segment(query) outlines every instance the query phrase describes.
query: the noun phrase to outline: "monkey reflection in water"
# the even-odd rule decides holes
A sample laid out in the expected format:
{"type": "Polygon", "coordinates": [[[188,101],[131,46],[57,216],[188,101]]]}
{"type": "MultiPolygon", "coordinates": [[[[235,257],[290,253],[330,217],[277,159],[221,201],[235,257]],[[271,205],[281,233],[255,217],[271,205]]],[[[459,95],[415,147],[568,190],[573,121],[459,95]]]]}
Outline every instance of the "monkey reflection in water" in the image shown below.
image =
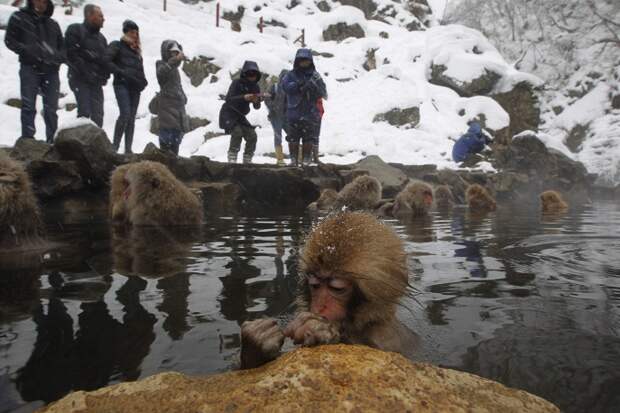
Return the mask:
{"type": "Polygon", "coordinates": [[[355,212],[344,212],[328,216],[308,235],[299,262],[299,294],[297,300],[298,311],[294,320],[282,330],[274,319],[261,319],[244,322],[241,328],[241,368],[255,368],[278,357],[286,336],[295,343],[308,346],[337,343],[364,344],[375,348],[407,354],[412,354],[418,337],[396,319],[396,307],[408,288],[408,271],[403,243],[394,230],[380,222],[370,214],[355,212]]]}

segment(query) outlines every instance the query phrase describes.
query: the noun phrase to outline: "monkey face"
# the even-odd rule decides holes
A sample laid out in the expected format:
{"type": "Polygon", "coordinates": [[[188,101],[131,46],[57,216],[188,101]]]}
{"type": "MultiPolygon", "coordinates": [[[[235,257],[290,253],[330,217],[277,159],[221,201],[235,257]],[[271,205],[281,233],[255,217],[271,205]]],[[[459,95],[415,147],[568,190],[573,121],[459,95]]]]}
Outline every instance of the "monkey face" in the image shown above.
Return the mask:
{"type": "Polygon", "coordinates": [[[432,205],[433,201],[433,196],[432,191],[428,190],[424,190],[423,192],[422,199],[423,197],[423,202],[426,207],[430,207],[432,205]]]}
{"type": "Polygon", "coordinates": [[[347,309],[353,294],[353,283],[347,279],[335,277],[316,275],[312,275],[307,278],[308,286],[310,290],[311,305],[310,306],[311,312],[322,316],[333,322],[342,322],[347,316],[347,309]]]}

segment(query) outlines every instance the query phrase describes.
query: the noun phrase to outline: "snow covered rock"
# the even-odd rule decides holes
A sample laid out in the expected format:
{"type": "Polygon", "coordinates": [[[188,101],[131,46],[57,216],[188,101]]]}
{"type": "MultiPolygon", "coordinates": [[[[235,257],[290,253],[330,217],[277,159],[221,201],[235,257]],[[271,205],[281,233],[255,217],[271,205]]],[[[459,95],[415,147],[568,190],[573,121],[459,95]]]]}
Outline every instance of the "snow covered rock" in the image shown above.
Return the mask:
{"type": "Polygon", "coordinates": [[[344,40],[350,37],[357,38],[365,38],[365,33],[362,27],[357,23],[350,25],[344,22],[340,22],[335,24],[330,25],[324,30],[322,35],[324,41],[335,41],[339,42],[344,40]]]}
{"type": "Polygon", "coordinates": [[[514,88],[508,92],[498,93],[490,96],[499,103],[502,107],[510,116],[510,134],[515,135],[527,130],[538,130],[540,122],[540,110],[538,98],[535,93],[533,86],[527,82],[520,82],[514,86],[514,88]]]}
{"type": "Polygon", "coordinates": [[[372,0],[336,0],[343,5],[346,5],[358,8],[363,12],[366,19],[372,19],[374,15],[378,8],[377,3],[372,0]]]}
{"type": "Polygon", "coordinates": [[[222,68],[211,62],[215,59],[211,57],[203,56],[197,56],[188,61],[183,64],[182,69],[183,71],[190,79],[192,86],[197,87],[201,85],[203,81],[211,75],[217,74],[222,68]]]}
{"type": "Polygon", "coordinates": [[[378,114],[374,117],[373,122],[380,122],[385,121],[394,126],[405,126],[408,128],[412,128],[418,125],[420,118],[420,111],[418,107],[414,106],[415,107],[399,108],[394,108],[386,112],[378,114]]]}

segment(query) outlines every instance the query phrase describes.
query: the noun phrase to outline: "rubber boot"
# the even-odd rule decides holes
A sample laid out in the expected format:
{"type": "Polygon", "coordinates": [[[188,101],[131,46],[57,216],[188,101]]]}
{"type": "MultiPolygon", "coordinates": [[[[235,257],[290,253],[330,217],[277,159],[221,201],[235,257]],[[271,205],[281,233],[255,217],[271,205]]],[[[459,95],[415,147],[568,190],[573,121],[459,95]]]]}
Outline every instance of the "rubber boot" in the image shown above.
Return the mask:
{"type": "Polygon", "coordinates": [[[285,165],[284,158],[283,150],[281,145],[277,145],[276,147],[275,145],[275,152],[278,166],[282,166],[285,165]]]}
{"type": "Polygon", "coordinates": [[[252,162],[252,160],[253,154],[244,154],[243,157],[243,164],[251,164],[252,162]]]}
{"type": "Polygon", "coordinates": [[[312,154],[313,162],[317,164],[318,166],[319,162],[319,147],[316,143],[312,148],[312,154]]]}
{"type": "Polygon", "coordinates": [[[229,151],[228,154],[228,162],[231,163],[235,163],[237,162],[237,158],[238,152],[229,151]]]}
{"type": "Polygon", "coordinates": [[[312,153],[313,145],[309,143],[304,143],[302,147],[302,165],[306,166],[310,164],[312,159],[312,153]]]}
{"type": "Polygon", "coordinates": [[[298,166],[299,147],[299,143],[295,143],[289,142],[290,163],[289,165],[292,166],[298,166]]]}

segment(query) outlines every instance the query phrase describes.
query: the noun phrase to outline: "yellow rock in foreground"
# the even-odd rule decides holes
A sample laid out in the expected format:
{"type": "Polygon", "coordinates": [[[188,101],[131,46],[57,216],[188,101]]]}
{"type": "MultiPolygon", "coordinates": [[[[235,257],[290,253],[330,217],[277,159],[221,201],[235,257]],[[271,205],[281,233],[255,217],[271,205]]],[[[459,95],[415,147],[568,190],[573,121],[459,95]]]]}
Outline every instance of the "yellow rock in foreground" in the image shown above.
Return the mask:
{"type": "Polygon", "coordinates": [[[109,412],[121,413],[182,412],[262,411],[275,412],[311,411],[418,412],[560,412],[553,404],[526,392],[509,388],[498,383],[469,374],[421,363],[412,363],[398,354],[379,351],[363,346],[334,345],[311,348],[302,348],[287,354],[275,361],[258,369],[232,372],[206,377],[190,377],[175,373],[162,373],[136,382],[122,383],[91,392],[75,392],[44,409],[46,413],[109,412]]]}

